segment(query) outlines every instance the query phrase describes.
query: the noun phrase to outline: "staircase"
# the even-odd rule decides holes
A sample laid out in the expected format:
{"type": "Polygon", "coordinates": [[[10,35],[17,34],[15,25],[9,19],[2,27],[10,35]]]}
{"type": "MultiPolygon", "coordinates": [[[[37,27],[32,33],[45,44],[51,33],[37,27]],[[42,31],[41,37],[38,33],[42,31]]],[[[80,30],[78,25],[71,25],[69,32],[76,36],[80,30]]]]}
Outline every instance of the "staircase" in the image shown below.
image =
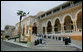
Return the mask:
{"type": "Polygon", "coordinates": [[[65,45],[65,43],[63,41],[59,40],[47,39],[45,39],[46,45],[65,45]]]}
{"type": "MultiPolygon", "coordinates": [[[[64,44],[66,43],[62,40],[49,39],[44,39],[45,43],[46,44],[38,44],[40,45],[33,46],[33,48],[38,49],[44,49],[50,51],[80,51],[82,50],[76,47],[76,46],[71,44],[67,45],[64,44]]],[[[32,40],[36,40],[34,39],[38,37],[34,35],[33,35],[32,36],[32,40]]]]}
{"type": "Polygon", "coordinates": [[[82,50],[76,47],[76,46],[71,44],[67,45],[64,44],[66,43],[60,40],[47,39],[43,39],[45,40],[45,44],[40,44],[35,47],[35,48],[40,49],[44,49],[50,51],[80,51],[82,50]]]}

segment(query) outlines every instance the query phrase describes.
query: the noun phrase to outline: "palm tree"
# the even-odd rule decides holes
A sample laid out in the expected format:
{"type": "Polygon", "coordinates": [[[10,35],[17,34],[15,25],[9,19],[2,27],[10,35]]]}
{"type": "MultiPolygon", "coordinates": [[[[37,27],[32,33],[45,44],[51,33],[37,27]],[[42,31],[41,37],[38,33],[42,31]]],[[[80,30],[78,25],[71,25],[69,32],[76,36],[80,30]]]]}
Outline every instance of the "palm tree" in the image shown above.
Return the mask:
{"type": "Polygon", "coordinates": [[[20,41],[21,29],[20,31],[21,27],[21,21],[22,17],[26,16],[26,15],[30,13],[28,12],[27,14],[24,12],[20,10],[18,10],[17,15],[20,16],[20,20],[19,27],[19,41],[20,41]]]}

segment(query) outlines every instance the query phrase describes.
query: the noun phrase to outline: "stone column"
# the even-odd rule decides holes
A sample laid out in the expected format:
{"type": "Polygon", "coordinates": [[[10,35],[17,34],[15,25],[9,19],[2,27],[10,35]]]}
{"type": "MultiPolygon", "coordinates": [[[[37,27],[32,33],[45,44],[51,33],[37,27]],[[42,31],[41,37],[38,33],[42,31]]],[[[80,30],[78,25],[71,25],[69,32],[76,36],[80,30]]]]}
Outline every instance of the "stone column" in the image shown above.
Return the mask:
{"type": "Polygon", "coordinates": [[[52,25],[52,34],[54,34],[54,25],[52,25]]]}
{"type": "Polygon", "coordinates": [[[28,34],[28,25],[26,25],[26,34],[28,34]]]}
{"type": "Polygon", "coordinates": [[[47,27],[45,27],[45,34],[47,34],[47,27]]]}
{"type": "Polygon", "coordinates": [[[22,35],[23,33],[23,26],[21,26],[22,28],[22,35]]]}
{"type": "Polygon", "coordinates": [[[73,32],[75,32],[75,21],[73,21],[73,28],[74,26],[73,32]]]}
{"type": "Polygon", "coordinates": [[[32,35],[32,26],[29,26],[29,35],[32,35]]]}
{"type": "Polygon", "coordinates": [[[26,27],[27,27],[25,23],[25,36],[26,34],[26,27]]]}
{"type": "Polygon", "coordinates": [[[31,41],[32,31],[32,27],[33,26],[29,25],[28,35],[27,40],[30,44],[31,41]]]}
{"type": "Polygon", "coordinates": [[[62,23],[61,26],[61,34],[65,32],[64,29],[64,23],[62,23]]]}
{"type": "Polygon", "coordinates": [[[30,28],[28,24],[28,36],[30,32],[29,30],[30,28]]]}
{"type": "Polygon", "coordinates": [[[74,31],[75,32],[79,31],[77,29],[77,25],[76,21],[73,21],[74,31]]]}
{"type": "Polygon", "coordinates": [[[21,41],[23,38],[22,39],[23,30],[23,26],[20,27],[22,27],[21,32],[21,41]]]}
{"type": "Polygon", "coordinates": [[[77,32],[78,31],[77,26],[76,20],[75,22],[75,31],[77,32]]]}

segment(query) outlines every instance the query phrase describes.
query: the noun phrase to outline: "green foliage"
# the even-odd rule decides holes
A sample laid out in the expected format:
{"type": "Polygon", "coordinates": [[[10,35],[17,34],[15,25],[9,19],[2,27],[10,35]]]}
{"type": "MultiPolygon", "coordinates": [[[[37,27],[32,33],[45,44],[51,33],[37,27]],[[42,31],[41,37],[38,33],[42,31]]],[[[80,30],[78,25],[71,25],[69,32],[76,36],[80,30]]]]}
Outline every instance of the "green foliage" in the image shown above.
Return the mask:
{"type": "Polygon", "coordinates": [[[26,13],[20,10],[18,10],[17,15],[22,17],[27,15],[26,14],[26,13]]]}
{"type": "Polygon", "coordinates": [[[9,26],[6,25],[5,28],[6,30],[9,29],[9,26]]]}
{"type": "Polygon", "coordinates": [[[17,15],[21,17],[26,16],[28,13],[29,15],[29,12],[26,14],[27,13],[20,10],[18,10],[17,15]]]}

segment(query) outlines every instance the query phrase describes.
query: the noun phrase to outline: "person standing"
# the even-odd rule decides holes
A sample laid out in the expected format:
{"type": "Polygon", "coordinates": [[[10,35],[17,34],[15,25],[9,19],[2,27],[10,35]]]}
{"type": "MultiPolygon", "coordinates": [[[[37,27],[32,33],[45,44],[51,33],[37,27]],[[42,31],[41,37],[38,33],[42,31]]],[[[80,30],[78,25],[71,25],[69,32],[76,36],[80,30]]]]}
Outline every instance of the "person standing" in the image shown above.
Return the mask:
{"type": "Polygon", "coordinates": [[[40,44],[42,44],[42,35],[40,38],[40,44]]]}
{"type": "Polygon", "coordinates": [[[65,37],[65,45],[68,45],[68,39],[69,38],[65,37]]]}
{"type": "Polygon", "coordinates": [[[44,35],[44,38],[46,38],[46,35],[44,35]]]}
{"type": "Polygon", "coordinates": [[[68,41],[68,43],[71,43],[71,38],[69,37],[67,37],[68,41]]]}
{"type": "Polygon", "coordinates": [[[57,41],[57,36],[56,39],[57,41]]]}

